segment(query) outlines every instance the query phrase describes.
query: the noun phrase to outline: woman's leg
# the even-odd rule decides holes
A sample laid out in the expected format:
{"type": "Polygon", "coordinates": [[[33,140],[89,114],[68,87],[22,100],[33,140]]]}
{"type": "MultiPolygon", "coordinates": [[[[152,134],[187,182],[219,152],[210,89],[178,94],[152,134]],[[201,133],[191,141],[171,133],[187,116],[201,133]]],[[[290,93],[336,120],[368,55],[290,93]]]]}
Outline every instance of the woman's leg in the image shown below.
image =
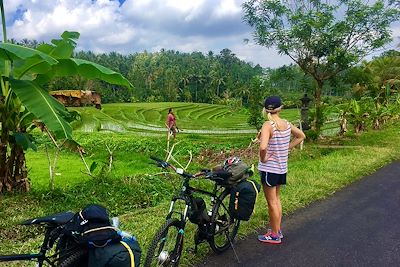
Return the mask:
{"type": "Polygon", "coordinates": [[[277,185],[276,188],[276,196],[279,213],[278,228],[278,230],[281,230],[282,214],[282,207],[280,199],[280,185],[277,185]]]}
{"type": "Polygon", "coordinates": [[[174,140],[176,137],[176,133],[177,131],[176,126],[172,126],[172,131],[174,140]]]}
{"type": "Polygon", "coordinates": [[[277,186],[269,187],[267,185],[263,184],[263,189],[268,205],[268,210],[270,222],[270,224],[273,234],[277,234],[280,229],[280,203],[277,198],[277,186]]]}
{"type": "Polygon", "coordinates": [[[167,130],[167,140],[169,140],[171,136],[171,128],[168,127],[167,130]]]}

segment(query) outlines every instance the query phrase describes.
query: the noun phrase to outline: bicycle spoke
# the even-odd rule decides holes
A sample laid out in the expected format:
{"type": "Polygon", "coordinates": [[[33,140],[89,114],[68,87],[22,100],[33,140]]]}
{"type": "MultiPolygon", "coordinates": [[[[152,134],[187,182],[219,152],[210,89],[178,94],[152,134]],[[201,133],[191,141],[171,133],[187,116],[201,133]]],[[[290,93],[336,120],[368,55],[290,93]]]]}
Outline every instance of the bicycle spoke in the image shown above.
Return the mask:
{"type": "Polygon", "coordinates": [[[236,220],[230,215],[229,208],[230,195],[227,191],[221,198],[221,200],[217,203],[213,212],[212,220],[214,223],[214,234],[213,239],[210,243],[211,248],[217,253],[221,253],[222,252],[231,246],[236,234],[239,227],[240,222],[236,220]]]}
{"type": "Polygon", "coordinates": [[[154,238],[148,252],[144,266],[148,267],[153,266],[177,266],[180,258],[181,248],[183,240],[179,229],[180,221],[172,219],[166,222],[160,229],[154,238]]]}

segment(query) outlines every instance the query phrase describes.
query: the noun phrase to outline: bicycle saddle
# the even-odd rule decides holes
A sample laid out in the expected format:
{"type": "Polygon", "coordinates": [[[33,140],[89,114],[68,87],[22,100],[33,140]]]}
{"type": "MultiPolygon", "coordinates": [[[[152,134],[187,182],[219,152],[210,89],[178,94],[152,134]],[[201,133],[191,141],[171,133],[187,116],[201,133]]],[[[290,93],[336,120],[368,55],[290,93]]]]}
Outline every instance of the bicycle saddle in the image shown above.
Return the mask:
{"type": "Polygon", "coordinates": [[[21,225],[35,225],[39,224],[56,225],[61,225],[65,224],[72,219],[75,213],[74,213],[70,211],[66,211],[68,212],[63,212],[41,217],[30,219],[22,222],[21,225]]]}

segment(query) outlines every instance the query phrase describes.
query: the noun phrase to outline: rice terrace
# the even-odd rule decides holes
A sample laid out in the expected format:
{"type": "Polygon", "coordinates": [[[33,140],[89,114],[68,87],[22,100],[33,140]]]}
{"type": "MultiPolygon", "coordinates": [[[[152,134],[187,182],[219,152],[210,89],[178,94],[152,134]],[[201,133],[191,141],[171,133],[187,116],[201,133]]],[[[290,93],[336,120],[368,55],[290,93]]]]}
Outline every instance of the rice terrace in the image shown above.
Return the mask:
{"type": "MultiPolygon", "coordinates": [[[[104,267],[109,266],[200,266],[215,256],[236,266],[253,266],[251,262],[239,262],[244,251],[236,251],[234,246],[242,241],[262,250],[260,262],[279,246],[289,248],[291,231],[285,232],[285,219],[290,216],[292,226],[305,221],[295,214],[328,201],[359,181],[387,165],[382,173],[396,170],[400,156],[400,38],[399,34],[400,8],[398,1],[326,1],[316,0],[292,1],[248,0],[160,1],[105,0],[99,1],[0,1],[2,24],[0,56],[0,266],[104,267]],[[278,172],[258,172],[264,168],[279,168],[278,172]],[[278,177],[275,185],[267,180],[278,177]]],[[[345,255],[351,252],[344,246],[337,246],[332,260],[339,266],[348,266],[345,255]]],[[[319,245],[329,258],[329,244],[300,240],[299,247],[317,251],[319,245]]],[[[325,234],[340,234],[347,220],[342,220],[338,228],[320,232],[318,238],[323,239],[325,234]]],[[[383,266],[399,258],[393,252],[385,251],[383,266]]],[[[355,262],[363,266],[371,263],[354,249],[355,262]]],[[[362,200],[353,199],[347,207],[376,195],[365,191],[362,200]]],[[[376,239],[359,245],[373,247],[381,245],[376,239]]],[[[378,212],[392,213],[389,205],[378,212]]],[[[323,218],[308,218],[322,225],[323,218]]],[[[313,264],[318,264],[317,260],[305,259],[313,264]]]]}
{"type": "MultiPolygon", "coordinates": [[[[72,110],[78,111],[82,120],[73,125],[76,131],[85,132],[107,131],[121,133],[135,133],[140,134],[165,132],[165,118],[169,108],[173,108],[177,116],[181,133],[226,134],[256,133],[255,129],[248,125],[247,120],[248,114],[243,110],[233,110],[223,105],[204,104],[200,103],[143,103],[121,104],[109,104],[103,105],[103,110],[98,110],[91,108],[73,108],[72,110]]],[[[299,111],[294,109],[292,110],[284,111],[289,120],[294,121],[299,120],[299,111]]]]}

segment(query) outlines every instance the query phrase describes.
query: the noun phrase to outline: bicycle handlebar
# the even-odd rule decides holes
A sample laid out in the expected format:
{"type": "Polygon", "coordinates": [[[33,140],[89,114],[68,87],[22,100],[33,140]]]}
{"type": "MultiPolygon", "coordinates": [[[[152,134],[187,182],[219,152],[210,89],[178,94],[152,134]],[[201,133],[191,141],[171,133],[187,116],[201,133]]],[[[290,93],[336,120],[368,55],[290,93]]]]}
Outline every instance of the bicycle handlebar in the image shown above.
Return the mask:
{"type": "Polygon", "coordinates": [[[186,174],[182,168],[178,168],[171,164],[154,156],[150,156],[150,160],[151,159],[157,162],[159,167],[165,169],[169,167],[173,169],[176,173],[186,178],[193,178],[197,176],[192,174],[187,173],[186,174]]]}
{"type": "Polygon", "coordinates": [[[224,171],[213,171],[209,169],[201,169],[201,171],[195,174],[186,173],[183,169],[175,167],[175,166],[169,163],[154,156],[150,156],[150,160],[151,159],[157,162],[159,167],[165,169],[169,167],[173,169],[176,173],[186,178],[195,178],[200,176],[204,176],[206,178],[216,182],[219,180],[223,181],[233,175],[231,173],[227,173],[224,171]]]}
{"type": "Polygon", "coordinates": [[[155,161],[159,164],[159,167],[166,168],[169,166],[172,166],[167,162],[162,160],[154,156],[150,156],[150,160],[151,159],[155,161]]]}

